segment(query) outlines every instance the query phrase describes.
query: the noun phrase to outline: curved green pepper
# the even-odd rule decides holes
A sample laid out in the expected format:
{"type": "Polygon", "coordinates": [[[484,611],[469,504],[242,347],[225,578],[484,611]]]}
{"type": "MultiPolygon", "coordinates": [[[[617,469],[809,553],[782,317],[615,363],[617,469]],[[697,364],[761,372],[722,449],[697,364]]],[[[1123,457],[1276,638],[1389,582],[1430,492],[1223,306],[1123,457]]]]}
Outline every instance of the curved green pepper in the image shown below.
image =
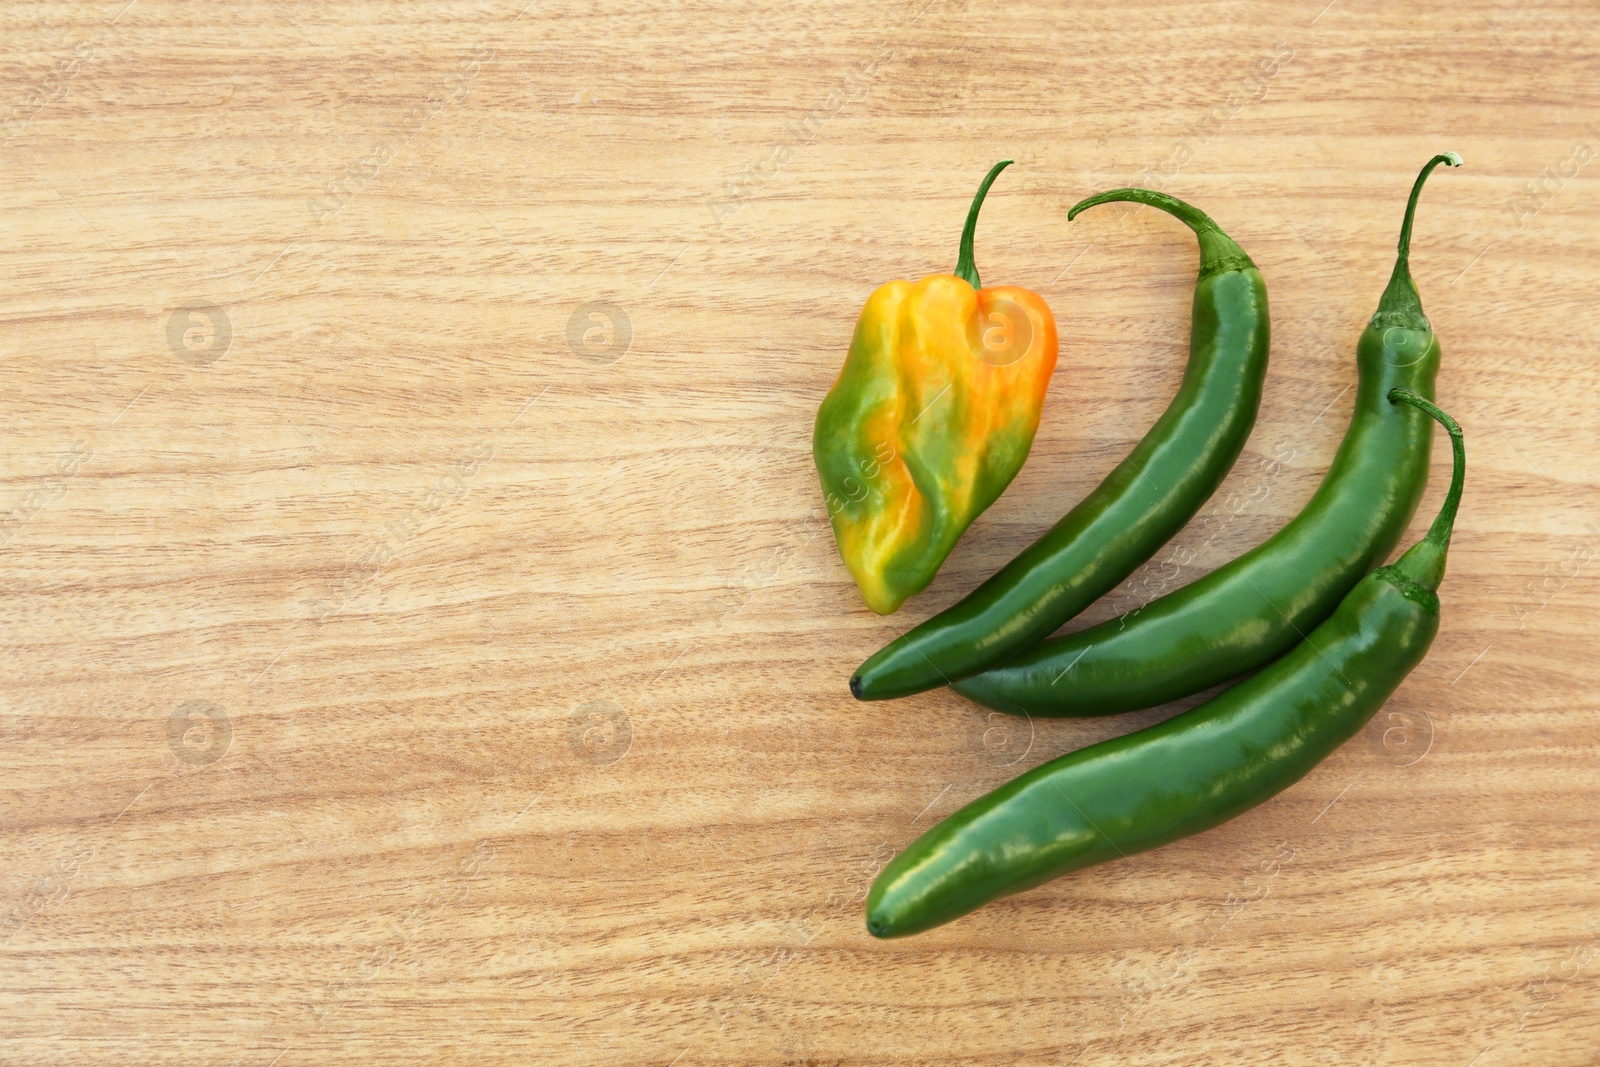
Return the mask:
{"type": "Polygon", "coordinates": [[[1430,425],[1425,415],[1384,399],[1394,387],[1432,397],[1440,359],[1439,343],[1424,314],[1408,264],[1412,224],[1420,191],[1430,172],[1443,162],[1456,167],[1461,160],[1452,153],[1433,157],[1416,178],[1407,206],[1391,280],[1357,347],[1358,385],[1352,421],[1323,481],[1304,509],[1272,538],[1203,578],[1123,616],[1028,649],[983,674],[955,683],[956,691],[990,709],[1040,716],[1097,716],[1150,707],[1195,693],[1259,667],[1289,649],[1334,610],[1350,587],[1388,555],[1405,530],[1425,491],[1430,457],[1430,425]]]}
{"type": "Polygon", "coordinates": [[[1459,426],[1421,396],[1396,388],[1390,398],[1421,408],[1447,426],[1454,446],[1454,473],[1447,499],[1427,536],[1393,564],[1371,572],[1345,596],[1332,616],[1282,658],[1209,702],[1155,726],[1070,753],[1030,771],[946,818],[893,859],[874,883],[866,904],[868,930],[876,937],[905,936],[950,921],[996,898],[1025,890],[1073,870],[1141,852],[1208,829],[1264,802],[1296,782],[1365,725],[1426,653],[1439,627],[1439,585],[1464,479],[1465,459],[1459,426]]]}

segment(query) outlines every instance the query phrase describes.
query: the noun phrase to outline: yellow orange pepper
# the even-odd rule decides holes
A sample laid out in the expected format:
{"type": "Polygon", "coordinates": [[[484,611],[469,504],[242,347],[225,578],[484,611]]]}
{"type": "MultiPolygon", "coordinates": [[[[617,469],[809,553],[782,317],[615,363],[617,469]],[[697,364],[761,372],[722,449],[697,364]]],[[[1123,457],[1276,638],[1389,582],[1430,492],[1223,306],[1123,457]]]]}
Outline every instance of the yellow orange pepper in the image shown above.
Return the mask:
{"type": "Polygon", "coordinates": [[[988,188],[1008,160],[995,165],[982,184],[968,213],[956,272],[885,284],[870,296],[858,320],[846,362],[817,415],[812,448],[840,552],[869,608],[886,615],[928,585],[964,530],[1008,485],[1028,455],[1057,358],[1057,331],[1049,307],[1036,293],[1010,286],[982,288],[971,255],[976,218],[988,188]]]}

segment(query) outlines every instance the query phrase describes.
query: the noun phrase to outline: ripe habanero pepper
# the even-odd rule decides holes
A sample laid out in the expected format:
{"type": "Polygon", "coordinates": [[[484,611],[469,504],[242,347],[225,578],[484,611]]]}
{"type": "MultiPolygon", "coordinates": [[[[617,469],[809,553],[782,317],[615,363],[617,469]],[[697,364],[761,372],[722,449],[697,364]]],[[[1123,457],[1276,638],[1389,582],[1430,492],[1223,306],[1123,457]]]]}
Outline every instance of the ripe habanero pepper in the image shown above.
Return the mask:
{"type": "Polygon", "coordinates": [[[1391,279],[1357,346],[1358,391],[1349,427],[1321,485],[1301,512],[1269,540],[1199,580],[1105,623],[1042,643],[954,686],[957,692],[988,708],[1012,713],[1045,716],[1099,716],[1150,707],[1187,696],[1257,668],[1285,652],[1331,613],[1354,584],[1387,557],[1416,511],[1427,482],[1431,443],[1429,420],[1417,411],[1386,399],[1396,386],[1432,398],[1441,353],[1409,270],[1409,247],[1415,210],[1423,184],[1438,164],[1460,165],[1460,157],[1450,152],[1430,159],[1415,180],[1406,209],[1391,279]]]}
{"type": "Polygon", "coordinates": [[[1181,529],[1224,479],[1244,446],[1257,416],[1270,349],[1270,320],[1265,282],[1248,255],[1204,213],[1180,200],[1150,189],[1116,189],[1084,200],[1068,211],[1069,220],[1088,207],[1112,201],[1134,201],[1166,211],[1194,230],[1201,254],[1193,295],[1189,356],[1181,386],[1165,411],[1123,461],[1045,534],[961,601],[909,631],[864,661],[849,682],[857,699],[874,700],[910,695],[976,674],[1035,644],[1115,587],[1181,529]]]}
{"type": "Polygon", "coordinates": [[[1028,455],[1057,358],[1058,344],[1054,318],[1042,297],[1009,285],[982,289],[972,253],[977,216],[990,185],[1010,159],[991,168],[968,210],[955,273],[887,283],[871,294],[858,319],[846,362],[816,416],[812,449],[840,553],[868,606],[885,615],[928,585],[963,531],[1009,484],[1028,455]]]}
{"type": "Polygon", "coordinates": [[[1439,628],[1439,586],[1463,485],[1465,458],[1459,425],[1415,392],[1394,388],[1387,398],[1420,408],[1444,425],[1452,437],[1454,465],[1451,487],[1430,532],[1394,564],[1373,570],[1343,597],[1333,614],[1283,657],[1205,704],[1151,727],[1078,750],[1038,767],[966,806],[925,833],[886,866],[869,892],[866,908],[868,929],[876,937],[905,936],[948,922],[1002,896],[1025,890],[1068,872],[1155,848],[1216,826],[1274,797],[1299,780],[1365,725],[1425,655],[1439,628]]]}

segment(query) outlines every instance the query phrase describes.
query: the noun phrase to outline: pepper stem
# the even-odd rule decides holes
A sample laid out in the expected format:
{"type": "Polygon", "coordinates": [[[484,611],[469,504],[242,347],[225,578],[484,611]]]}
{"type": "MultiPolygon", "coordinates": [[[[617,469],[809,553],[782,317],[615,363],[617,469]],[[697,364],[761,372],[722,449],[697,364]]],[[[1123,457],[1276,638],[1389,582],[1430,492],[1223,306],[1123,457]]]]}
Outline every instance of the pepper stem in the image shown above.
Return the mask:
{"type": "Polygon", "coordinates": [[[1443,577],[1447,553],[1464,486],[1465,458],[1463,433],[1458,423],[1450,416],[1424,397],[1404,388],[1393,388],[1387,395],[1390,402],[1403,402],[1418,408],[1440,423],[1450,435],[1453,453],[1452,480],[1444,501],[1426,536],[1403,555],[1394,566],[1398,571],[1430,590],[1435,590],[1443,577]]]}
{"type": "Polygon", "coordinates": [[[1067,216],[1069,222],[1087,208],[1110,202],[1135,202],[1163,210],[1184,223],[1194,232],[1199,240],[1201,255],[1199,275],[1201,279],[1224,271],[1248,269],[1255,267],[1248,255],[1220,229],[1214,221],[1200,209],[1167,194],[1145,188],[1131,187],[1110,190],[1083,200],[1070,209],[1067,216]]]}
{"type": "Polygon", "coordinates": [[[974,236],[979,212],[990,187],[1003,169],[1014,162],[1010,159],[1003,159],[992,167],[979,187],[971,205],[964,226],[959,249],[958,262],[953,274],[966,281],[976,290],[982,287],[974,258],[974,236]]]}
{"type": "Polygon", "coordinates": [[[1428,330],[1429,325],[1422,311],[1419,295],[1409,269],[1409,249],[1416,208],[1423,185],[1433,170],[1442,163],[1455,168],[1462,165],[1462,158],[1454,152],[1446,152],[1435,156],[1423,167],[1415,181],[1409,198],[1399,238],[1396,262],[1389,282],[1371,321],[1373,327],[1399,326],[1406,329],[1428,330]]]}

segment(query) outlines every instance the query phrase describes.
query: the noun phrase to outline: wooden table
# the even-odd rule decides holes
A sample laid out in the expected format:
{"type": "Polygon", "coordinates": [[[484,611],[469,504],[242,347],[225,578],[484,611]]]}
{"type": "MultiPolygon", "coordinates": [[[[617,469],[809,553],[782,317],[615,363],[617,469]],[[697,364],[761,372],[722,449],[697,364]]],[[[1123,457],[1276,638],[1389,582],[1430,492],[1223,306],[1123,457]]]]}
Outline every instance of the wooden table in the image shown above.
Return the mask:
{"type": "MultiPolygon", "coordinates": [[[[1600,626],[1598,203],[1600,16],[1592,4],[1129,3],[605,4],[494,2],[204,5],[96,0],[8,7],[0,68],[0,370],[5,384],[0,551],[0,1060],[7,1064],[1279,1064],[1591,1065],[1599,1042],[1600,626]],[[1274,456],[1288,461],[1208,545],[1186,532],[1199,574],[1267,537],[1306,501],[1330,460],[1352,405],[1353,344],[1387,280],[1406,191],[1423,160],[1448,148],[1468,162],[1431,180],[1418,219],[1413,270],[1445,350],[1439,400],[1465,424],[1471,463],[1437,644],[1368,730],[1286,794],[1217,831],[1015,897],[920,938],[879,944],[864,933],[861,900],[877,868],[933,822],[1040,760],[1174,713],[1034,724],[990,715],[948,692],[862,706],[844,688],[850,669],[894,634],[954,601],[1047,527],[1112,467],[1166,404],[1180,376],[1196,250],[1188,231],[1152,210],[1065,217],[1071,202],[1111,185],[1152,181],[1210,211],[1256,260],[1270,284],[1277,336],[1261,419],[1219,502],[1274,456]],[[810,427],[867,293],[883,281],[949,269],[975,182],[1001,156],[1016,157],[989,197],[977,244],[983,277],[1041,291],[1060,321],[1061,360],[1032,459],[964,538],[931,588],[889,619],[867,612],[835,553],[809,454],[810,427]]],[[[1447,453],[1439,448],[1417,535],[1443,496],[1447,453]]]]}

